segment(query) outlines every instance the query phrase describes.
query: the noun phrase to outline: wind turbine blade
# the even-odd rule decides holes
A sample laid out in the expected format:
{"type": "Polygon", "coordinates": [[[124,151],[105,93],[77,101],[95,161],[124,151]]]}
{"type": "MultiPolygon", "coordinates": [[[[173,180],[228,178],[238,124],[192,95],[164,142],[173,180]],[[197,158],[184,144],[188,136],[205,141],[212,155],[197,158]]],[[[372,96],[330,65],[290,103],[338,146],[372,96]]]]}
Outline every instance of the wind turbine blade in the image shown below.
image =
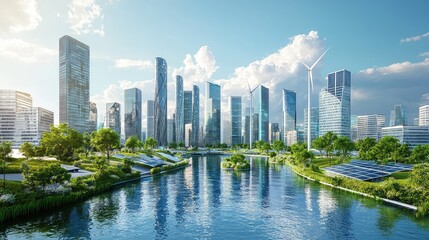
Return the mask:
{"type": "Polygon", "coordinates": [[[251,89],[252,94],[261,84],[258,84],[252,91],[251,89]]]}
{"type": "Polygon", "coordinates": [[[311,85],[312,93],[314,94],[313,78],[312,74],[312,70],[310,70],[309,73],[311,85]]]}
{"type": "Polygon", "coordinates": [[[310,67],[306,64],[300,60],[297,60],[304,65],[307,69],[310,69],[310,67]]]}
{"type": "Polygon", "coordinates": [[[322,58],[327,52],[330,48],[328,48],[317,60],[311,67],[310,69],[314,69],[312,68],[316,66],[316,65],[322,58]]]}
{"type": "Polygon", "coordinates": [[[249,90],[250,93],[251,91],[250,85],[248,81],[248,80],[246,80],[249,90]]]}

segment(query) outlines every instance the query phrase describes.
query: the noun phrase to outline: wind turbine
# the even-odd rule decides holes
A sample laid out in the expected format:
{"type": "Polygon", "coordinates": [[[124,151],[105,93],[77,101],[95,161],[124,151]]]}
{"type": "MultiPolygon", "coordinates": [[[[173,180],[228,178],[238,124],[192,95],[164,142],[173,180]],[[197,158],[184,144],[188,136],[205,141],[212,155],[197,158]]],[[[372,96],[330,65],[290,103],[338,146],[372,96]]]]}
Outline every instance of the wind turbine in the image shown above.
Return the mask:
{"type": "Polygon", "coordinates": [[[253,101],[253,93],[260,85],[259,83],[253,90],[251,89],[248,81],[247,81],[250,97],[250,127],[249,125],[250,133],[249,137],[250,147],[250,151],[252,148],[252,138],[253,126],[252,122],[253,118],[253,109],[252,105],[253,101]]]}
{"type": "Polygon", "coordinates": [[[307,64],[299,60],[307,69],[308,85],[308,95],[307,114],[307,148],[308,152],[310,150],[311,142],[311,131],[310,126],[311,118],[310,113],[311,115],[310,106],[310,85],[311,83],[311,88],[314,93],[312,70],[327,52],[330,49],[328,48],[314,63],[310,68],[307,64]]]}

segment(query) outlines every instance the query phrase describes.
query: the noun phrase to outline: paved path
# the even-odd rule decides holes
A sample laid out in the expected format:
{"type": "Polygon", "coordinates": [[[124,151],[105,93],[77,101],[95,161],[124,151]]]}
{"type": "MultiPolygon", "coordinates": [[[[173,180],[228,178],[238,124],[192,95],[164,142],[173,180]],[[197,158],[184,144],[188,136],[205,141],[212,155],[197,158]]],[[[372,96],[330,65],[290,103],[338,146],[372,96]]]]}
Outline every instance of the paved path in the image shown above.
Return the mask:
{"type": "MultiPolygon", "coordinates": [[[[79,172],[73,173],[71,173],[71,178],[75,178],[79,177],[86,176],[94,174],[95,173],[91,172],[85,170],[79,169],[79,172]]],[[[23,179],[23,175],[19,173],[15,173],[17,174],[6,174],[6,180],[15,181],[22,181],[23,179]]],[[[0,180],[3,180],[3,174],[0,174],[0,180]]]]}

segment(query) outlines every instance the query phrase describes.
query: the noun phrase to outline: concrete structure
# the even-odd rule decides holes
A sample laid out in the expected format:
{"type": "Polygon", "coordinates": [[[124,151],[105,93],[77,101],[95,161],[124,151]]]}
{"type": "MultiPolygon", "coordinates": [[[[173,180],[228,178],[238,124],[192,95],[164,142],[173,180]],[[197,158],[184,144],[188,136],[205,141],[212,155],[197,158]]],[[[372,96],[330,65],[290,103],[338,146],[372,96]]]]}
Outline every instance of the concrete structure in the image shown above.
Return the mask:
{"type": "Polygon", "coordinates": [[[155,82],[154,110],[154,137],[157,142],[159,146],[167,146],[167,62],[162,58],[158,57],[154,60],[156,61],[155,82]]]}
{"type": "Polygon", "coordinates": [[[90,50],[89,46],[69,36],[65,35],[59,39],[59,123],[67,123],[72,128],[82,133],[87,132],[90,110],[89,87],[90,89],[90,50]]]}
{"type": "Polygon", "coordinates": [[[221,143],[221,90],[220,85],[214,84],[215,83],[206,82],[206,89],[205,112],[205,143],[211,145],[221,143]]]}
{"type": "Polygon", "coordinates": [[[258,139],[267,142],[269,141],[269,93],[269,89],[261,85],[259,89],[259,124],[258,139]]]}
{"type": "Polygon", "coordinates": [[[141,90],[136,88],[129,89],[125,89],[124,94],[124,119],[125,141],[130,137],[134,136],[141,140],[141,135],[142,127],[141,129],[142,119],[142,101],[141,90]]]}
{"type": "Polygon", "coordinates": [[[401,126],[386,127],[382,128],[382,136],[391,136],[397,138],[401,144],[408,144],[410,148],[414,148],[418,145],[427,144],[429,144],[429,127],[427,126],[409,126],[399,125],[401,126]]]}
{"type": "Polygon", "coordinates": [[[418,125],[421,126],[429,126],[429,105],[424,105],[419,108],[419,112],[418,125]]]}
{"type": "Polygon", "coordinates": [[[401,105],[395,105],[393,109],[390,113],[390,126],[397,126],[404,125],[408,125],[407,112],[407,110],[405,106],[401,105]]]}
{"type": "Polygon", "coordinates": [[[121,117],[120,104],[116,102],[112,102],[114,103],[107,103],[106,106],[106,113],[105,122],[104,126],[113,130],[119,135],[117,136],[121,136],[121,117]]]}
{"type": "Polygon", "coordinates": [[[367,137],[373,138],[377,140],[378,141],[382,136],[382,134],[381,129],[385,127],[385,116],[381,114],[373,114],[371,115],[367,115],[357,116],[357,140],[363,139],[367,137]]]}

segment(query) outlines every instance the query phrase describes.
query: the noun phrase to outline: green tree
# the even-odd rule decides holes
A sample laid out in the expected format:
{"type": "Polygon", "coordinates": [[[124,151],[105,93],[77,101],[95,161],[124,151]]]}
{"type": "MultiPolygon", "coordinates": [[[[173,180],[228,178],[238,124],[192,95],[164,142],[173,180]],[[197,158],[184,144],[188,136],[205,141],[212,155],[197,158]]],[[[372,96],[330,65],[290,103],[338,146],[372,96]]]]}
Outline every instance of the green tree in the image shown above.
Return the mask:
{"type": "Polygon", "coordinates": [[[92,147],[91,144],[91,138],[90,134],[86,132],[87,133],[84,133],[82,137],[83,137],[82,140],[82,148],[84,152],[86,158],[88,158],[89,152],[90,152],[92,147]]]}
{"type": "Polygon", "coordinates": [[[429,190],[429,164],[427,163],[422,163],[424,164],[419,164],[415,165],[410,175],[410,179],[412,183],[413,183],[418,187],[422,187],[426,189],[427,190],[429,190]]]}
{"type": "Polygon", "coordinates": [[[298,163],[302,163],[304,169],[306,166],[313,157],[314,159],[314,156],[312,152],[307,150],[304,145],[305,144],[300,143],[296,143],[291,146],[291,151],[295,161],[298,163]]]}
{"type": "Polygon", "coordinates": [[[324,137],[318,137],[316,138],[312,141],[311,146],[316,149],[319,150],[323,157],[323,154],[322,154],[325,149],[326,145],[325,147],[325,142],[323,138],[324,137]]]}
{"type": "Polygon", "coordinates": [[[91,144],[99,150],[106,154],[107,155],[107,159],[110,159],[110,154],[114,149],[118,148],[120,144],[120,140],[118,134],[113,130],[109,128],[103,128],[91,134],[91,144]]]}
{"type": "Polygon", "coordinates": [[[2,160],[6,161],[6,159],[8,156],[12,151],[12,147],[11,147],[12,145],[10,141],[3,141],[0,145],[0,156],[2,160]]]}
{"type": "Polygon", "coordinates": [[[279,140],[275,140],[272,145],[272,147],[277,153],[277,154],[285,148],[285,145],[283,141],[279,140]]]}
{"type": "Polygon", "coordinates": [[[410,157],[413,162],[421,162],[419,161],[427,162],[429,159],[429,145],[418,145],[412,150],[411,157],[410,157]]]}
{"type": "Polygon", "coordinates": [[[29,170],[25,172],[24,177],[23,184],[33,190],[39,187],[43,188],[48,185],[57,183],[61,184],[65,182],[70,180],[71,176],[67,171],[58,164],[49,164],[34,170],[29,170]]]}
{"type": "Polygon", "coordinates": [[[28,142],[23,142],[25,143],[22,143],[20,147],[20,151],[27,159],[27,160],[35,155],[34,152],[34,147],[32,143],[28,142]]]}
{"type": "Polygon", "coordinates": [[[399,140],[393,137],[389,136],[385,136],[379,140],[379,142],[374,145],[371,149],[371,153],[375,158],[375,159],[383,161],[391,160],[392,159],[392,155],[395,151],[396,149],[400,147],[400,145],[399,140]]]}
{"type": "MultiPolygon", "coordinates": [[[[148,137],[150,138],[147,138],[144,144],[144,148],[149,150],[151,151],[158,146],[158,142],[154,139],[152,137],[148,137]]],[[[179,145],[182,144],[184,143],[179,143],[179,145]]]]}
{"type": "Polygon", "coordinates": [[[354,146],[353,142],[350,141],[348,137],[344,136],[341,136],[334,141],[334,149],[338,152],[340,156],[342,161],[343,161],[348,157],[350,156],[350,152],[354,150],[354,146]]]}
{"type": "Polygon", "coordinates": [[[139,139],[135,136],[132,136],[128,138],[125,143],[125,147],[129,149],[131,149],[132,152],[135,152],[135,149],[139,147],[140,145],[141,147],[141,143],[139,139]]]}
{"type": "Polygon", "coordinates": [[[262,151],[265,151],[266,154],[268,154],[268,151],[271,150],[271,146],[268,142],[264,142],[261,147],[262,151]]]}
{"type": "Polygon", "coordinates": [[[169,144],[168,148],[173,149],[177,149],[178,144],[175,142],[173,142],[169,144]]]}
{"type": "Polygon", "coordinates": [[[263,151],[263,147],[265,143],[265,141],[261,140],[257,141],[256,140],[255,145],[254,143],[256,149],[259,149],[257,150],[261,152],[263,151]]]}
{"type": "Polygon", "coordinates": [[[357,142],[356,147],[359,152],[359,158],[363,159],[364,160],[373,160],[375,157],[372,155],[371,148],[375,146],[377,142],[376,143],[376,139],[368,137],[361,139],[357,142]]]}
{"type": "Polygon", "coordinates": [[[411,154],[411,151],[408,145],[406,144],[401,144],[399,148],[395,149],[395,150],[392,155],[392,160],[394,160],[396,162],[405,162],[407,158],[409,158],[411,154]]]}
{"type": "Polygon", "coordinates": [[[332,154],[335,148],[334,147],[334,143],[337,138],[338,138],[337,134],[331,131],[329,131],[323,135],[322,138],[324,142],[325,149],[327,156],[328,157],[332,157],[332,154]]]}
{"type": "MultiPolygon", "coordinates": [[[[179,148],[183,148],[185,146],[183,142],[179,142],[178,145],[179,148]]],[[[155,148],[157,145],[156,143],[155,148]]],[[[210,145],[209,147],[211,147],[210,145]]]]}
{"type": "Polygon", "coordinates": [[[49,132],[44,133],[41,140],[41,144],[48,154],[52,154],[58,158],[56,159],[68,161],[74,159],[74,154],[75,150],[81,147],[83,143],[83,139],[82,134],[71,128],[67,124],[63,123],[56,127],[52,125],[49,132]]]}

